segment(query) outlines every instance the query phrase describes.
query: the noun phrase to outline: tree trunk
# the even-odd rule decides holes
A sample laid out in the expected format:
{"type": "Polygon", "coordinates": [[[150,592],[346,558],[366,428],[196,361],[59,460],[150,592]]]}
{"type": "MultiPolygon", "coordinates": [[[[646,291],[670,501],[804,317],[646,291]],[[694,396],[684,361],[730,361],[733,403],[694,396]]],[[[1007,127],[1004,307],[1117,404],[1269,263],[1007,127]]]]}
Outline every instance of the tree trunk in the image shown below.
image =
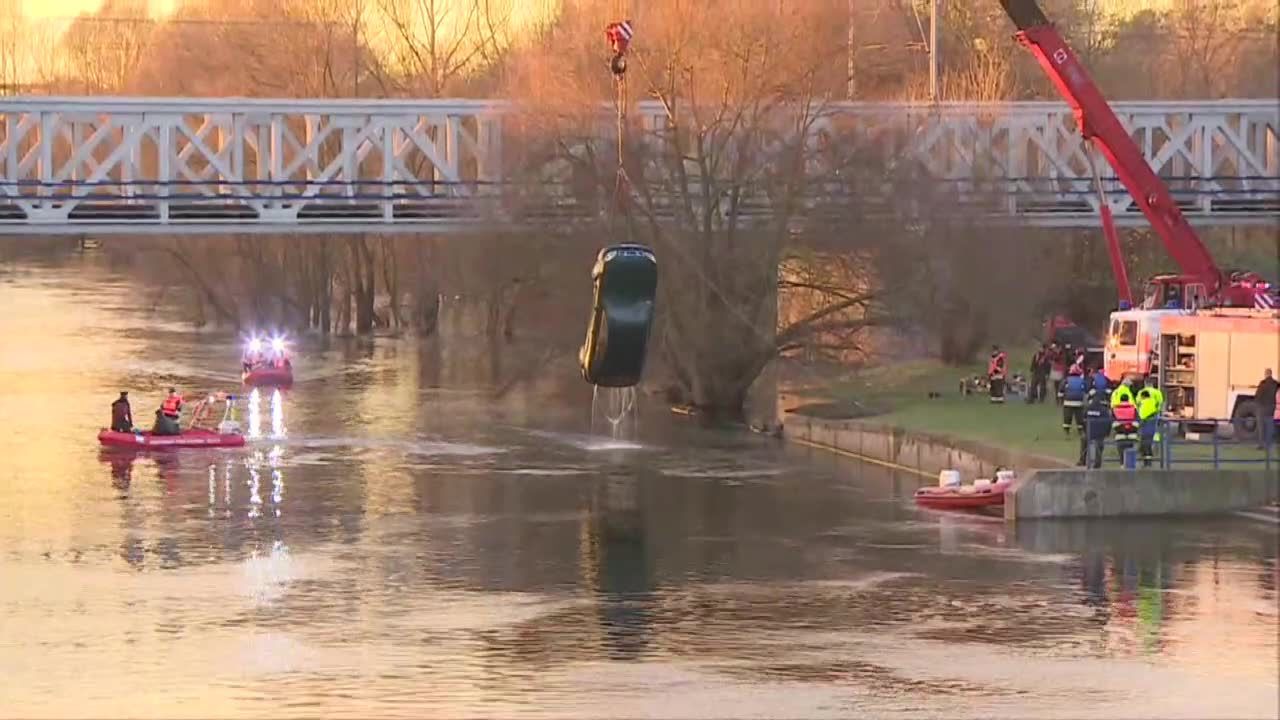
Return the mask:
{"type": "Polygon", "coordinates": [[[352,239],[350,247],[352,259],[353,292],[356,305],[356,333],[362,335],[371,333],[374,329],[375,321],[374,307],[375,269],[371,253],[363,236],[352,239]]]}

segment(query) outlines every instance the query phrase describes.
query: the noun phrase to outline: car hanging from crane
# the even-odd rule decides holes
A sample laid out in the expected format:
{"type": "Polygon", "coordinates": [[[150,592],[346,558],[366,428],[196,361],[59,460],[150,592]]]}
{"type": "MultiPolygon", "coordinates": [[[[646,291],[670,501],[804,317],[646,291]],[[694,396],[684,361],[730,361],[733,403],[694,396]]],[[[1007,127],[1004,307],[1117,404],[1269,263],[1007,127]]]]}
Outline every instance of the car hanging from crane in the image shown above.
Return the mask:
{"type": "MultiPolygon", "coordinates": [[[[606,247],[599,251],[592,273],[593,301],[586,337],[579,353],[579,363],[583,378],[597,388],[632,388],[638,384],[643,373],[654,316],[657,287],[657,259],[652,249],[640,244],[624,243],[606,247]]],[[[625,119],[625,57],[633,35],[631,21],[624,20],[607,25],[605,33],[612,55],[609,66],[618,86],[619,141],[618,178],[615,194],[620,196],[626,189],[621,142],[625,119]]]]}

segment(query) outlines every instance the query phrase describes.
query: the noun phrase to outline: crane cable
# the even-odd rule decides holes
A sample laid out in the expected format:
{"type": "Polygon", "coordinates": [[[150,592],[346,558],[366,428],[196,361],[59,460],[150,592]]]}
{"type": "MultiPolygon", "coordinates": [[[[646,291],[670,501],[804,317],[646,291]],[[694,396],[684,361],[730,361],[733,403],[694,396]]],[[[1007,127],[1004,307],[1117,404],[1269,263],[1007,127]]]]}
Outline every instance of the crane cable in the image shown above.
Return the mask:
{"type": "Polygon", "coordinates": [[[617,20],[609,27],[608,32],[614,54],[609,66],[615,82],[616,128],[616,163],[615,183],[612,201],[611,234],[616,236],[618,219],[621,214],[627,226],[627,241],[634,241],[634,228],[631,221],[628,197],[629,183],[626,171],[626,161],[627,107],[629,100],[625,55],[632,37],[632,27],[628,12],[630,0],[618,0],[615,4],[617,20]]]}
{"type": "MultiPolygon", "coordinates": [[[[620,215],[626,224],[628,241],[634,241],[634,227],[630,217],[630,205],[627,201],[628,183],[625,167],[628,92],[625,55],[633,32],[626,11],[627,0],[616,0],[616,21],[606,26],[606,34],[614,54],[610,62],[610,70],[614,78],[615,86],[616,121],[616,163],[615,182],[610,212],[609,230],[611,236],[617,237],[620,215]]],[[[603,411],[604,417],[610,426],[613,437],[618,438],[621,424],[636,408],[637,390],[633,387],[607,388],[606,398],[607,404],[603,411]]],[[[592,426],[594,430],[594,418],[600,388],[597,384],[593,387],[592,408],[592,426]]]]}

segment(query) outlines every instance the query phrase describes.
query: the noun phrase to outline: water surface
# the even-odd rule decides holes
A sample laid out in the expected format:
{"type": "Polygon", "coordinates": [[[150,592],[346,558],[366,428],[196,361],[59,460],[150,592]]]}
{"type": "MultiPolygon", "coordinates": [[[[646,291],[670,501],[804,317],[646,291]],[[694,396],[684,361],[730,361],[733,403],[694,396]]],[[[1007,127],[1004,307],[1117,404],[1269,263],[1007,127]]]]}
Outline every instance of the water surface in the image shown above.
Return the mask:
{"type": "Polygon", "coordinates": [[[10,421],[0,440],[0,717],[377,717],[544,716],[571,717],[982,717],[1277,717],[1277,531],[1245,521],[1020,524],[916,511],[909,500],[920,479],[783,447],[766,438],[700,432],[657,411],[645,417],[633,442],[588,435],[585,406],[523,389],[494,402],[471,349],[383,338],[373,342],[304,342],[292,391],[256,395],[250,448],[134,455],[100,450],[93,439],[118,389],[130,389],[138,418],[148,416],[170,383],[187,390],[236,389],[236,338],[193,331],[153,305],[153,296],[86,262],[0,269],[0,413],[10,421]]]}

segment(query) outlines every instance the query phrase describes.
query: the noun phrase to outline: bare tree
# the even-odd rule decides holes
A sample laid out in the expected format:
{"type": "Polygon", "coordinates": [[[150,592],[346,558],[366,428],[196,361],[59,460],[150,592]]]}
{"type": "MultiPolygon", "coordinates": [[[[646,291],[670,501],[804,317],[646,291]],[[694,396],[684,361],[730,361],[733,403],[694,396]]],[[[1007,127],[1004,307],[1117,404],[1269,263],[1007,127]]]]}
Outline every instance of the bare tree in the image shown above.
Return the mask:
{"type": "Polygon", "coordinates": [[[388,28],[385,32],[389,66],[397,71],[408,91],[429,97],[439,97],[458,90],[458,82],[467,75],[500,62],[513,39],[513,14],[519,3],[514,0],[377,0],[388,28]]]}
{"type": "Polygon", "coordinates": [[[23,43],[24,31],[27,25],[22,10],[21,0],[3,0],[0,4],[0,93],[7,95],[16,93],[25,80],[24,71],[28,64],[24,56],[25,47],[23,43]]]}
{"type": "Polygon", "coordinates": [[[78,17],[63,36],[60,43],[66,60],[67,81],[81,92],[86,94],[119,93],[126,91],[151,42],[156,23],[149,18],[147,1],[143,0],[107,0],[96,14],[78,17]]]}

